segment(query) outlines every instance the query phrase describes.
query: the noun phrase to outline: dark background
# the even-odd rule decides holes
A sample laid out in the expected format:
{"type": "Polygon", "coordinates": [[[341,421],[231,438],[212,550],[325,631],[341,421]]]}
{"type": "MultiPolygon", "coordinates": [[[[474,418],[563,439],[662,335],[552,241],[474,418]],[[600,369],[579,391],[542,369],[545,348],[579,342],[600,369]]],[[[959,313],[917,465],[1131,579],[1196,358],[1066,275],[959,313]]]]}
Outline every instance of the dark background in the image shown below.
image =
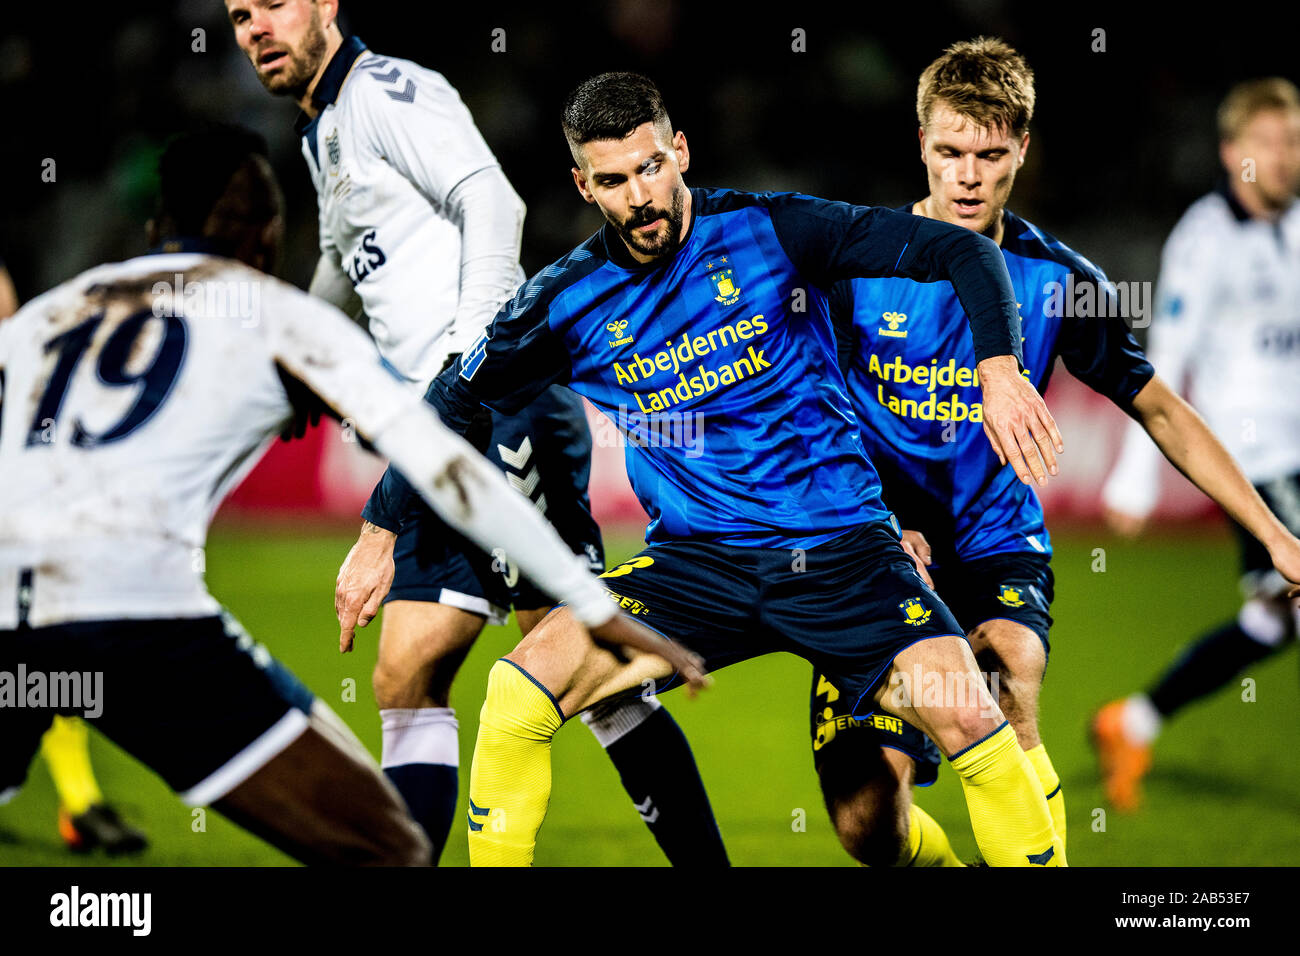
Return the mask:
{"type": "MultiPolygon", "coordinates": [[[[692,150],[691,184],[798,190],[858,202],[896,205],[924,194],[926,182],[916,149],[915,86],[920,71],[951,42],[983,34],[1000,35],[1025,54],[1037,76],[1038,105],[1027,159],[1011,207],[1095,261],[1115,279],[1155,280],[1160,244],[1186,205],[1212,186],[1218,172],[1213,110],[1233,81],[1263,75],[1298,76],[1295,5],[1242,3],[1209,17],[1190,4],[1165,8],[1006,2],[751,6],[681,0],[458,5],[344,1],[342,25],[380,53],[408,58],[441,72],[456,86],[528,208],[523,266],[531,272],[564,253],[600,223],[574,192],[557,114],[567,90],[588,75],[610,69],[644,70],[661,85],[675,126],[686,131],[692,150]],[[791,52],[793,29],[805,29],[807,53],[791,52]],[[491,52],[492,30],[505,29],[506,53],[491,52]],[[1105,30],[1105,53],[1092,51],[1096,28],[1105,30]]],[[[143,251],[142,222],[150,215],[156,155],[169,135],[208,119],[243,122],[267,136],[288,198],[290,231],[282,275],[305,285],[316,257],[316,202],[292,128],[297,106],[266,94],[234,43],[221,0],[185,0],[173,3],[106,3],[87,8],[22,3],[5,11],[0,42],[0,97],[6,121],[0,160],[5,190],[0,248],[24,300],[94,264],[143,251]],[[42,161],[56,161],[56,182],[41,182],[42,161]],[[204,30],[205,52],[193,52],[194,29],[204,30]]]]}

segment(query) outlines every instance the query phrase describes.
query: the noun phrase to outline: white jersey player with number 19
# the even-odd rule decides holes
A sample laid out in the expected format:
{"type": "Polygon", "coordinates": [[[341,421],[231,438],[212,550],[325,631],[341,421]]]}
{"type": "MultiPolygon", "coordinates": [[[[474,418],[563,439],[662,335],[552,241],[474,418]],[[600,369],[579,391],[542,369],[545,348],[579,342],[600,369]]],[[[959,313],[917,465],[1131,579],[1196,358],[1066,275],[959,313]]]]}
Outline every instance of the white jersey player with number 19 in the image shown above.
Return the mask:
{"type": "Polygon", "coordinates": [[[105,734],[156,771],[191,805],[210,804],[305,862],[428,863],[429,844],[358,741],[333,714],[226,614],[205,588],[203,554],[208,523],[219,502],[310,400],[354,421],[359,434],[393,461],[450,523],[485,549],[505,547],[533,579],[583,614],[597,636],[672,655],[678,650],[620,616],[599,584],[530,505],[469,445],[443,427],[414,390],[391,374],[368,338],[337,310],[250,267],[268,263],[280,231],[278,192],[257,137],[226,130],[178,140],[163,157],[162,243],[154,254],[92,269],[29,303],[0,327],[0,675],[0,793],[20,785],[43,732],[56,713],[84,712],[105,734]],[[65,694],[69,672],[94,693],[65,694]]]}
{"type": "MultiPolygon", "coordinates": [[[[372,52],[360,39],[341,35],[335,0],[226,0],[235,36],[269,92],[293,97],[303,109],[296,127],[318,198],[320,255],[310,290],[354,315],[363,311],[383,358],[421,390],[478,337],[525,277],[519,263],[524,208],[454,88],[438,73],[409,60],[372,52]]],[[[484,557],[421,504],[396,519],[368,505],[361,535],[340,571],[336,589],[342,647],[351,648],[355,626],[365,626],[386,605],[373,683],[382,723],[382,765],[430,836],[438,856],[454,816],[459,792],[459,737],[449,692],[458,667],[486,623],[504,624],[512,604],[526,634],[553,606],[507,551],[484,557]]],[[[672,861],[725,864],[725,851],[685,738],[656,700],[631,699],[583,717],[616,762],[625,786],[672,861]]],[[[597,573],[604,565],[603,544],[587,498],[592,440],[578,395],[557,384],[516,416],[491,413],[491,437],[484,452],[597,573]]]]}

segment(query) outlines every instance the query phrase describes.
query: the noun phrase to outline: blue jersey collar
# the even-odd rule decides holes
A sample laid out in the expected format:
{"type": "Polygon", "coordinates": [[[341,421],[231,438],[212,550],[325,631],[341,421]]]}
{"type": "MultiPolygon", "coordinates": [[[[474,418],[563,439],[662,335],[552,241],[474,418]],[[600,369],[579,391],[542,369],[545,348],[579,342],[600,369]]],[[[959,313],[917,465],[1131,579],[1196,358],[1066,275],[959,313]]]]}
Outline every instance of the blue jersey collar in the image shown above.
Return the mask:
{"type": "MultiPolygon", "coordinates": [[[[345,38],[325,69],[312,95],[312,104],[318,115],[327,106],[336,102],[344,82],[353,65],[361,54],[367,52],[367,47],[357,36],[345,38]]],[[[300,112],[294,128],[301,136],[313,120],[304,112],[300,112]]]]}

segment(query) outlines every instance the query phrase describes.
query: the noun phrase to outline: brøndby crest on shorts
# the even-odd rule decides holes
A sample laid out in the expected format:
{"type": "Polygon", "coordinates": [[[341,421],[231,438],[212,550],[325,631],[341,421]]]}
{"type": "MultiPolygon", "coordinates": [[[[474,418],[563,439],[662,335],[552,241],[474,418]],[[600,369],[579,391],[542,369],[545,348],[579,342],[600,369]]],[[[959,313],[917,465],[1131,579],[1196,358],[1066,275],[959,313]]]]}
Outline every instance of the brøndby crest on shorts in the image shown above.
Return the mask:
{"type": "Polygon", "coordinates": [[[1021,607],[1025,605],[1021,590],[1006,584],[1002,584],[997,599],[1006,606],[1013,607],[1021,607]]]}
{"type": "Polygon", "coordinates": [[[898,605],[903,612],[905,622],[910,625],[918,626],[927,622],[931,615],[932,611],[928,609],[917,598],[909,598],[898,605]]]}

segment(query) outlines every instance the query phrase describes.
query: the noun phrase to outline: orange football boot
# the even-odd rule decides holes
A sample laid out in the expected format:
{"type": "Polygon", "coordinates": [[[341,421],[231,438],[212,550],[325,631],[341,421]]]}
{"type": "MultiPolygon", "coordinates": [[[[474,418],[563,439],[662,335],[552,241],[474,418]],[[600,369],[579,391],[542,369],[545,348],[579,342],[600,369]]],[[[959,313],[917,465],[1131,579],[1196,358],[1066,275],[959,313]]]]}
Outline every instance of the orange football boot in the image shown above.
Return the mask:
{"type": "Polygon", "coordinates": [[[1124,700],[1117,700],[1104,705],[1095,715],[1090,726],[1092,742],[1097,756],[1106,798],[1118,811],[1129,812],[1137,810],[1141,803],[1141,781],[1150,768],[1152,757],[1151,746],[1132,743],[1125,734],[1123,724],[1124,700]]]}

